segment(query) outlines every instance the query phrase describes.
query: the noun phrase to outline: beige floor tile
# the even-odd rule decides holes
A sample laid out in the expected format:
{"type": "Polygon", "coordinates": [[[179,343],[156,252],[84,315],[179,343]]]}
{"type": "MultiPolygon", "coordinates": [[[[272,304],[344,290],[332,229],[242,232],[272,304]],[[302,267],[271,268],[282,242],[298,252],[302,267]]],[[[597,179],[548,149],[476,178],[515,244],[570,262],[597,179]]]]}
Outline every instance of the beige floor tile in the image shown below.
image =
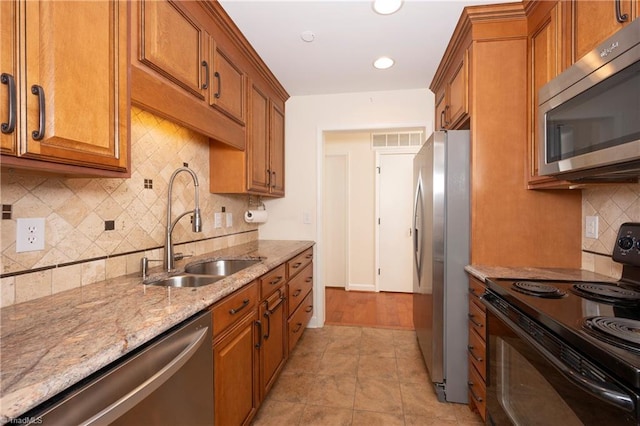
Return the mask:
{"type": "Polygon", "coordinates": [[[396,358],[387,358],[374,355],[360,355],[358,363],[358,369],[357,374],[359,378],[376,378],[384,380],[389,380],[398,381],[398,376],[396,362],[396,358]]]}
{"type": "Polygon", "coordinates": [[[397,358],[410,358],[421,359],[423,358],[417,340],[408,340],[406,341],[403,340],[394,342],[395,354],[397,358]]]}
{"type": "Polygon", "coordinates": [[[293,352],[295,353],[299,352],[304,353],[322,353],[325,351],[326,347],[331,341],[330,337],[327,336],[327,333],[318,333],[314,331],[322,329],[306,329],[293,352]]]}
{"type": "Polygon", "coordinates": [[[397,381],[382,380],[369,378],[358,378],[357,382],[354,408],[360,410],[402,414],[402,402],[399,385],[397,381]]]}
{"type": "Polygon", "coordinates": [[[420,357],[407,358],[403,357],[398,357],[397,362],[398,378],[401,383],[417,383],[432,386],[428,374],[426,367],[422,358],[420,357]]]}
{"type": "Polygon", "coordinates": [[[362,327],[342,326],[325,326],[327,338],[328,337],[335,340],[336,339],[344,338],[347,339],[360,338],[362,335],[362,327]]]}
{"type": "Polygon", "coordinates": [[[362,338],[372,338],[389,342],[393,342],[394,330],[389,329],[375,328],[362,328],[362,338]]]}
{"type": "Polygon", "coordinates": [[[327,352],[321,358],[318,374],[327,375],[334,375],[356,377],[358,365],[359,356],[355,355],[344,354],[331,352],[327,352]]]}
{"type": "Polygon", "coordinates": [[[322,353],[316,352],[302,352],[294,351],[289,357],[285,366],[282,374],[294,374],[315,373],[320,370],[320,362],[322,358],[322,353]]]}
{"type": "Polygon", "coordinates": [[[437,418],[443,420],[450,420],[457,421],[454,404],[442,403],[438,402],[435,393],[432,389],[430,384],[408,383],[400,383],[403,406],[405,414],[437,418]]]}
{"type": "Polygon", "coordinates": [[[331,407],[327,407],[311,405],[307,405],[303,413],[300,424],[306,426],[348,426],[352,424],[353,410],[349,409],[342,409],[331,407]]]}
{"type": "Polygon", "coordinates": [[[355,410],[353,413],[353,419],[352,426],[405,426],[404,417],[400,414],[395,414],[365,411],[355,410]]]}
{"type": "Polygon", "coordinates": [[[356,385],[356,377],[351,377],[331,376],[317,375],[311,387],[308,392],[307,403],[310,404],[331,407],[353,409],[354,405],[354,400],[356,385]]]}
{"type": "Polygon", "coordinates": [[[326,348],[325,353],[340,354],[354,355],[355,356],[359,355],[361,346],[360,338],[349,339],[347,338],[339,338],[341,339],[334,340],[329,343],[326,348]]]}
{"type": "Polygon", "coordinates": [[[268,398],[262,405],[255,418],[252,424],[256,426],[271,426],[294,425],[298,425],[306,404],[277,401],[270,398],[268,398]]]}
{"type": "Polygon", "coordinates": [[[396,354],[395,349],[391,340],[380,339],[370,336],[363,336],[360,343],[360,348],[359,353],[362,355],[374,355],[380,357],[391,358],[395,358],[396,354]]]}
{"type": "Polygon", "coordinates": [[[299,374],[282,374],[275,383],[269,394],[270,398],[277,401],[300,403],[305,403],[307,400],[307,396],[309,391],[314,384],[315,375],[299,374]]]}
{"type": "Polygon", "coordinates": [[[417,342],[416,333],[412,330],[393,330],[393,340],[395,344],[404,343],[417,342]]]}
{"type": "Polygon", "coordinates": [[[456,426],[458,425],[457,421],[453,420],[444,420],[440,419],[430,416],[420,416],[416,415],[406,414],[404,418],[406,426],[456,426]]]}

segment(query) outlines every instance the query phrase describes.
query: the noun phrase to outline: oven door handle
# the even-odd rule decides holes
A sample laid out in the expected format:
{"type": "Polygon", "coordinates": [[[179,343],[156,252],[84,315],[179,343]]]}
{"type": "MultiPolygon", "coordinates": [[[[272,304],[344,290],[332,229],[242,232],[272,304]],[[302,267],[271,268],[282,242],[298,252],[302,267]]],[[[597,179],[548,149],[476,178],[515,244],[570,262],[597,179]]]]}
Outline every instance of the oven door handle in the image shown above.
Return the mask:
{"type": "Polygon", "coordinates": [[[599,382],[584,376],[558,359],[545,348],[539,344],[536,340],[520,329],[517,325],[501,312],[497,309],[486,299],[482,297],[482,302],[491,313],[497,317],[512,329],[517,335],[539,351],[541,355],[571,381],[579,387],[605,401],[628,412],[635,412],[635,406],[632,398],[618,387],[612,384],[599,382]]]}

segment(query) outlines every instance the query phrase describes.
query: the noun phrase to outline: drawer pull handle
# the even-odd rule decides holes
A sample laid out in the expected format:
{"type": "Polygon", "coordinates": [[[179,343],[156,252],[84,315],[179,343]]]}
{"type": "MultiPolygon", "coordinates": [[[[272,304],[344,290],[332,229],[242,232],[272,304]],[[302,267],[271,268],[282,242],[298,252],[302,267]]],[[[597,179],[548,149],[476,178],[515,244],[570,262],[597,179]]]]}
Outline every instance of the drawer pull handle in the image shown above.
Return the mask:
{"type": "Polygon", "coordinates": [[[280,282],[283,278],[283,276],[279,276],[269,282],[270,285],[274,285],[280,282]]]}
{"type": "Polygon", "coordinates": [[[474,347],[472,345],[468,345],[468,351],[471,356],[478,362],[482,362],[484,358],[476,356],[473,352],[474,347]]]}
{"type": "Polygon", "coordinates": [[[302,263],[300,262],[296,262],[296,263],[292,265],[292,268],[296,269],[302,265],[302,263]]]}
{"type": "Polygon", "coordinates": [[[257,320],[254,324],[258,327],[258,340],[254,347],[259,350],[262,344],[262,325],[261,321],[257,320]]]}
{"type": "Polygon", "coordinates": [[[620,0],[615,0],[615,8],[616,18],[617,22],[622,23],[626,22],[629,17],[627,13],[623,14],[621,10],[620,0]]]}
{"type": "Polygon", "coordinates": [[[479,403],[483,401],[483,398],[477,395],[476,394],[473,389],[474,383],[470,381],[468,383],[469,390],[474,399],[479,403]]]}
{"type": "Polygon", "coordinates": [[[37,85],[32,85],[31,90],[32,94],[38,96],[39,112],[39,122],[37,130],[32,131],[32,138],[37,141],[42,140],[45,134],[45,119],[46,115],[45,106],[45,95],[44,90],[41,86],[37,85]]]}
{"type": "Polygon", "coordinates": [[[6,134],[10,134],[14,132],[16,124],[16,106],[17,104],[15,78],[11,75],[6,73],[2,73],[0,77],[0,82],[8,86],[8,104],[7,108],[8,114],[8,121],[1,124],[1,129],[2,133],[6,134]]]}
{"type": "Polygon", "coordinates": [[[222,88],[221,81],[221,77],[218,71],[214,72],[214,77],[217,79],[218,83],[218,89],[216,93],[214,95],[215,98],[218,99],[221,97],[221,92],[222,88]]]}
{"type": "Polygon", "coordinates": [[[308,283],[311,282],[312,282],[313,278],[311,277],[309,277],[304,281],[308,283]]]}
{"type": "Polygon", "coordinates": [[[207,62],[208,61],[203,60],[201,63],[201,66],[205,68],[205,83],[203,83],[201,88],[204,89],[208,89],[210,82],[209,66],[207,62]]]}
{"type": "Polygon", "coordinates": [[[249,305],[250,300],[248,299],[243,300],[243,301],[241,306],[237,308],[233,308],[229,310],[230,315],[234,315],[249,305]]]}
{"type": "Polygon", "coordinates": [[[293,333],[295,333],[299,332],[302,327],[302,323],[298,323],[295,325],[297,325],[296,329],[293,330],[293,333]]]}
{"type": "Polygon", "coordinates": [[[302,289],[298,289],[293,293],[292,297],[296,297],[299,296],[302,291],[302,289]]]}
{"type": "Polygon", "coordinates": [[[313,310],[313,305],[308,306],[305,310],[305,312],[309,313],[310,312],[313,310]]]}
{"type": "Polygon", "coordinates": [[[270,318],[271,312],[268,310],[263,315],[265,319],[266,317],[267,323],[267,331],[265,335],[263,337],[265,341],[269,339],[270,335],[270,318]]]}
{"type": "Polygon", "coordinates": [[[313,254],[311,253],[309,254],[308,254],[304,257],[307,259],[311,259],[313,256],[313,254]]]}
{"type": "Polygon", "coordinates": [[[477,327],[483,327],[483,324],[478,322],[474,320],[474,315],[472,314],[468,314],[468,317],[470,322],[477,327]]]}

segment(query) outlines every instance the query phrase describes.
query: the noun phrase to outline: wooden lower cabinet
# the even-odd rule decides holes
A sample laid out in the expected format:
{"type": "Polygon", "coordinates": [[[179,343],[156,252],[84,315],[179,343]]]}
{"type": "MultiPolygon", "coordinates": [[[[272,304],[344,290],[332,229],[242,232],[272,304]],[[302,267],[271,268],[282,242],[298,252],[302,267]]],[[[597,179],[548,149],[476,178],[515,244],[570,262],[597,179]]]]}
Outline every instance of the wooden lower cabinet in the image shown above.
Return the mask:
{"type": "Polygon", "coordinates": [[[313,292],[310,291],[294,312],[290,314],[288,322],[288,331],[289,351],[291,352],[295,347],[295,346],[302,335],[313,314],[313,292]]]}
{"type": "Polygon", "coordinates": [[[484,421],[486,418],[486,373],[487,369],[486,362],[487,358],[486,341],[486,309],[478,297],[485,291],[485,284],[473,277],[469,277],[469,341],[468,345],[469,401],[469,405],[472,410],[478,412],[484,421]]]}
{"type": "Polygon", "coordinates": [[[259,317],[261,322],[262,335],[259,342],[260,346],[260,392],[261,400],[265,400],[264,399],[276,380],[286,361],[287,357],[286,323],[285,303],[286,297],[284,284],[261,304],[259,317]]]}
{"type": "Polygon", "coordinates": [[[257,314],[255,310],[247,315],[227,333],[214,340],[213,348],[214,380],[214,424],[219,425],[244,425],[249,424],[258,409],[259,402],[258,381],[258,349],[256,345],[258,340],[256,331],[258,327],[257,314]]]}

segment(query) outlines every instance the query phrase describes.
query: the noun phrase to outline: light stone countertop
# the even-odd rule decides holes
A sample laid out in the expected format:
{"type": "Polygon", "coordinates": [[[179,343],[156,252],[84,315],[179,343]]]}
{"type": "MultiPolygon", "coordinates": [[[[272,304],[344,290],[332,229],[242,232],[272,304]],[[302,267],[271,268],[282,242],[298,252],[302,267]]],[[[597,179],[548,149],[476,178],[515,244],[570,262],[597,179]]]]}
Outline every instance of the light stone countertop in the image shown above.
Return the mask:
{"type": "Polygon", "coordinates": [[[484,266],[478,265],[469,265],[465,267],[465,271],[484,282],[488,278],[523,279],[536,279],[549,280],[572,281],[606,281],[613,282],[617,279],[593,272],[579,269],[558,269],[550,268],[516,267],[484,266]]]}
{"type": "Polygon", "coordinates": [[[211,285],[197,288],[175,288],[143,285],[139,275],[128,275],[0,309],[0,422],[4,423],[19,416],[167,330],[210,306],[217,301],[312,246],[312,241],[275,241],[261,240],[236,246],[177,262],[177,269],[193,261],[214,258],[261,258],[261,262],[211,285]]]}

